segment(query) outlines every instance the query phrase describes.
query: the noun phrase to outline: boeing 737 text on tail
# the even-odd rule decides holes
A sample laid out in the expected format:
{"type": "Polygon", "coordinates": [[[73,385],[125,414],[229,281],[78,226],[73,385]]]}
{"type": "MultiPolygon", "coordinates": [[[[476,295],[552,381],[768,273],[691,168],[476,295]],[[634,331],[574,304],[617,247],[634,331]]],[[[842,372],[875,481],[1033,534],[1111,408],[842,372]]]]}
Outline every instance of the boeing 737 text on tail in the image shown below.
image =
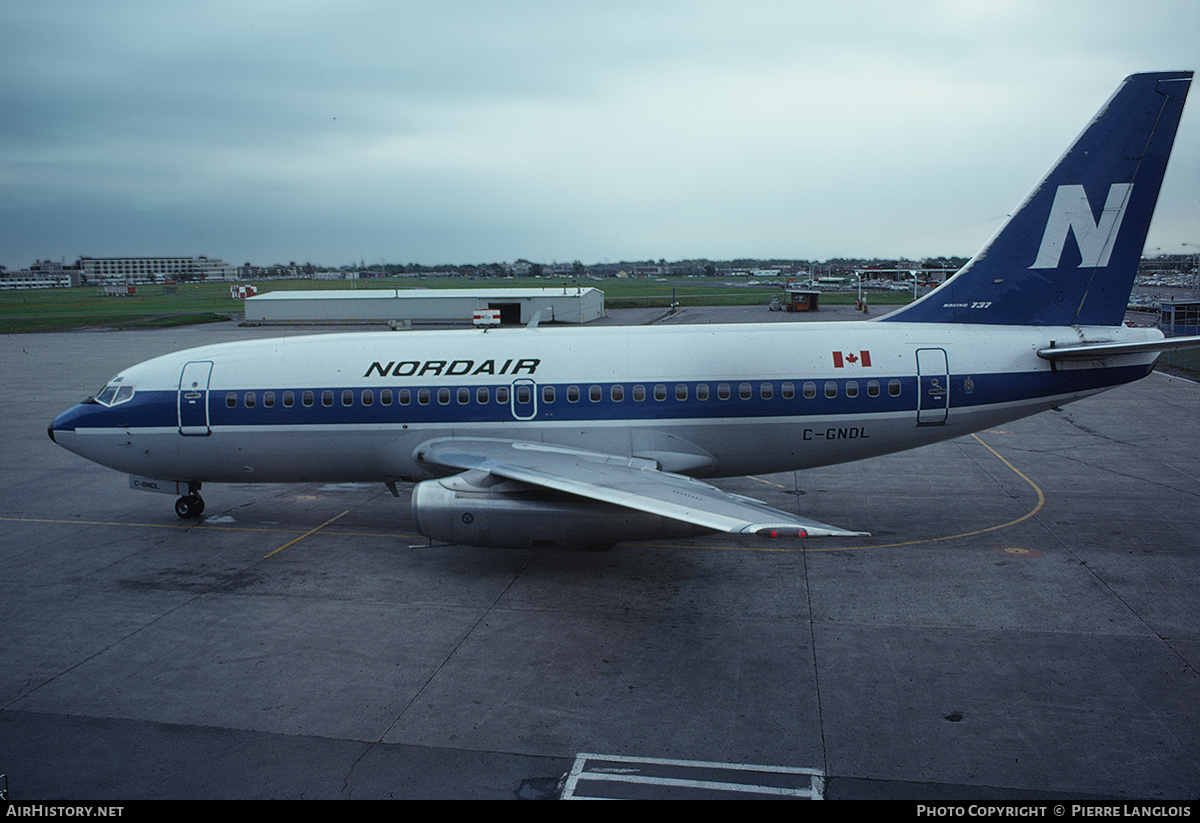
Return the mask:
{"type": "Polygon", "coordinates": [[[716,488],[700,479],[795,470],[866,458],[953,438],[1068,403],[1146,376],[1162,350],[1200,344],[1200,338],[1166,339],[1156,330],[1121,325],[1193,73],[1165,72],[1130,76],[1002,228],[966,266],[925,297],[875,321],[701,326],[350,333],[224,343],[162,356],[123,370],[96,395],[58,415],[48,430],[54,442],[90,460],[131,475],[131,486],[180,494],[175,509],[182,518],[201,514],[203,485],[217,483],[344,482],[415,483],[410,499],[416,528],[431,540],[480,546],[589,545],[717,532],[812,536],[863,534],[810,520],[716,488]]]}

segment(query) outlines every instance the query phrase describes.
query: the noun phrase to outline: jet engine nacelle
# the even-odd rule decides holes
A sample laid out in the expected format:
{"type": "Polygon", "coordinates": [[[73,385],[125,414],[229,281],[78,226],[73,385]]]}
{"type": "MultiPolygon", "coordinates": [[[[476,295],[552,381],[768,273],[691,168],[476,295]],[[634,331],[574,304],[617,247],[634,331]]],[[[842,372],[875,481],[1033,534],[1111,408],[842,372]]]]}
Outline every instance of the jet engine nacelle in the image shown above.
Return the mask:
{"type": "Polygon", "coordinates": [[[671,538],[678,539],[713,533],[700,527],[658,516],[496,477],[481,471],[469,471],[452,477],[424,481],[414,486],[411,498],[412,514],[417,530],[424,536],[449,543],[496,548],[525,548],[543,546],[592,549],[607,548],[621,541],[671,538]]]}

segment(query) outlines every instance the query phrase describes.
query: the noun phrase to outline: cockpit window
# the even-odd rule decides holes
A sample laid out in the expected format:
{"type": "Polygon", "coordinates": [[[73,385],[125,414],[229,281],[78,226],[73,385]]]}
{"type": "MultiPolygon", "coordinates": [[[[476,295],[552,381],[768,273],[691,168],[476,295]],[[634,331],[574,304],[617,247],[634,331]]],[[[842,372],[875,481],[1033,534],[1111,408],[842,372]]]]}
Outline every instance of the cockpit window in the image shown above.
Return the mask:
{"type": "Polygon", "coordinates": [[[135,391],[132,385],[121,384],[119,377],[107,385],[96,397],[96,401],[102,405],[111,406],[119,404],[130,400],[134,395],[135,391]]]}

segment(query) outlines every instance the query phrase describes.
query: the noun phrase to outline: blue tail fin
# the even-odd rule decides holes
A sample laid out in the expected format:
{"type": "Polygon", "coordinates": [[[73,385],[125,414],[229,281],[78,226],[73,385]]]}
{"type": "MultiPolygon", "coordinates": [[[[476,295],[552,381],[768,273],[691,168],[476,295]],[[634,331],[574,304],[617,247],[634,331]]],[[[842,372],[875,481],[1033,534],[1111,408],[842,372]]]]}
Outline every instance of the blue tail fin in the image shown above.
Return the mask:
{"type": "Polygon", "coordinates": [[[1122,322],[1193,72],[1166,72],[1129,76],[1075,142],[982,251],[938,289],[880,321],[998,324],[1005,325],[1118,325],[1122,322]]]}

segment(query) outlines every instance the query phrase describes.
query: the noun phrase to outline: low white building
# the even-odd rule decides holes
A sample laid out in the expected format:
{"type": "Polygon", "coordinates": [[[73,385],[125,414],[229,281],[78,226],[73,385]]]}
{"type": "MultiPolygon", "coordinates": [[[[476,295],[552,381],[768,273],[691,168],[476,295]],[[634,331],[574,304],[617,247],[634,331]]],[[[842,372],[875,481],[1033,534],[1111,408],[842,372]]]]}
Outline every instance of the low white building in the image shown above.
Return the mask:
{"type": "Polygon", "coordinates": [[[290,324],[375,324],[405,327],[416,325],[471,325],[477,310],[491,309],[499,311],[502,325],[528,324],[540,311],[539,323],[584,323],[601,318],[605,315],[603,291],[593,288],[568,287],[535,289],[373,289],[322,291],[276,291],[245,299],[245,323],[253,325],[290,324]]]}

